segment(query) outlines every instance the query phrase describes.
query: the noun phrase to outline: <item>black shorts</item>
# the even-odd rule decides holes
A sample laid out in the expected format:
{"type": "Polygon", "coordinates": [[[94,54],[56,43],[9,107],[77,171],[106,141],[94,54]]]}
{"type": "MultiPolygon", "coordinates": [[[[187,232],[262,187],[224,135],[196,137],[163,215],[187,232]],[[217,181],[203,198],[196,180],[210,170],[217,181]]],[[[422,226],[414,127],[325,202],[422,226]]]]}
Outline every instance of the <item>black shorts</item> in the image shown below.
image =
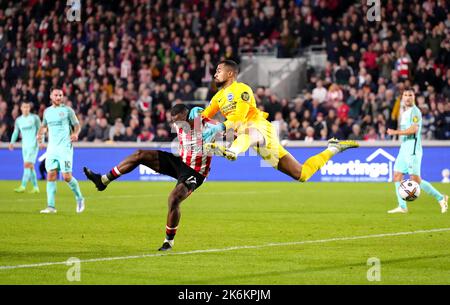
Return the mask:
{"type": "Polygon", "coordinates": [[[191,191],[193,191],[201,185],[205,179],[205,177],[197,172],[182,161],[180,157],[168,152],[158,150],[159,166],[159,173],[172,177],[177,179],[177,185],[183,183],[191,191]]]}

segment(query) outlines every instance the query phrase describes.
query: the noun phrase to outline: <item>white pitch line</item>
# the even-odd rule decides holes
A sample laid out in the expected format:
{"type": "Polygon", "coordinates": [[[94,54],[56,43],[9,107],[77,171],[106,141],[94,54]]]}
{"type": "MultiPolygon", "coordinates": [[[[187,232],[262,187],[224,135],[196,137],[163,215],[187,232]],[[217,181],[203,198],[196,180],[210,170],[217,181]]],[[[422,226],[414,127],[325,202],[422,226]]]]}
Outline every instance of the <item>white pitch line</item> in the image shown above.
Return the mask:
{"type": "MultiPolygon", "coordinates": [[[[223,252],[246,249],[257,249],[271,247],[277,247],[297,245],[308,244],[326,243],[330,242],[343,241],[377,238],[408,235],[427,233],[442,232],[450,231],[450,228],[438,228],[440,229],[421,230],[405,232],[388,233],[369,235],[346,237],[342,237],[325,239],[278,243],[270,243],[261,245],[247,246],[237,246],[224,248],[208,249],[204,249],[181,252],[145,254],[141,255],[111,257],[80,260],[80,263],[100,262],[120,260],[143,259],[141,258],[155,257],[181,255],[199,254],[208,253],[223,252]]],[[[66,261],[61,262],[51,262],[6,266],[0,266],[0,270],[22,269],[58,265],[66,265],[66,261]]]]}

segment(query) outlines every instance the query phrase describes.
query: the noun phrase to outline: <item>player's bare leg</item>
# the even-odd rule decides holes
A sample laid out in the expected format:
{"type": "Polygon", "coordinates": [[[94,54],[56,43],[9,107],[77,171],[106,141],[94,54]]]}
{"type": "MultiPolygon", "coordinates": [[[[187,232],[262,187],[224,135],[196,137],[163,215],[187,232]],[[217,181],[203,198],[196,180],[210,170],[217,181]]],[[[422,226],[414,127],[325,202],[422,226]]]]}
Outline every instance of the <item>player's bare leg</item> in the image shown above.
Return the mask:
{"type": "MultiPolygon", "coordinates": [[[[102,175],[93,172],[88,168],[84,166],[84,171],[89,180],[91,180],[96,186],[99,191],[103,191],[109,183],[122,175],[130,172],[136,168],[140,164],[144,165],[158,172],[160,171],[159,154],[157,150],[138,150],[126,158],[118,165],[112,169],[109,173],[102,175]]],[[[187,198],[192,192],[184,183],[180,183],[171,192],[168,199],[168,211],[166,227],[166,237],[162,246],[159,250],[164,251],[169,250],[173,247],[175,234],[181,217],[180,206],[181,202],[187,198]]]]}
{"type": "Polygon", "coordinates": [[[296,180],[299,180],[301,176],[302,168],[302,164],[299,163],[291,154],[287,154],[280,159],[277,168],[278,170],[296,180]]]}
{"type": "Polygon", "coordinates": [[[110,182],[116,179],[122,175],[130,172],[136,168],[140,164],[144,165],[156,171],[159,171],[159,166],[158,151],[154,150],[137,150],[126,158],[118,165],[114,167],[111,171],[106,174],[102,175],[94,173],[89,168],[85,167],[83,168],[84,172],[88,179],[92,181],[96,186],[99,191],[103,191],[107,186],[110,182]]]}
{"type": "MultiPolygon", "coordinates": [[[[328,141],[328,148],[318,154],[307,159],[303,165],[298,162],[292,155],[288,154],[280,158],[277,165],[277,169],[295,179],[301,182],[305,182],[316,172],[323,166],[336,154],[351,148],[359,147],[358,143],[354,141],[339,141],[333,138],[328,141]]],[[[255,146],[264,147],[265,143],[265,139],[261,132],[255,128],[248,128],[245,133],[240,134],[233,142],[230,148],[227,149],[225,146],[214,143],[205,144],[205,147],[216,154],[223,156],[230,160],[236,160],[238,154],[247,150],[250,146],[255,147],[255,146]]],[[[269,155],[273,153],[278,154],[278,150],[274,152],[269,152],[269,155]]]]}
{"type": "Polygon", "coordinates": [[[398,190],[401,182],[403,179],[403,173],[398,172],[394,172],[394,178],[393,178],[395,185],[397,199],[398,203],[398,207],[388,211],[389,214],[400,213],[407,213],[408,211],[406,201],[402,199],[398,190]]]}
{"type": "Polygon", "coordinates": [[[184,183],[180,183],[173,189],[169,196],[168,201],[168,211],[166,227],[166,237],[159,251],[166,251],[172,249],[174,242],[174,238],[177,230],[181,215],[180,206],[182,201],[186,199],[192,192],[184,183]]]}
{"type": "Polygon", "coordinates": [[[430,195],[434,197],[437,201],[439,204],[441,208],[441,213],[446,213],[448,210],[448,196],[442,194],[437,190],[428,182],[422,179],[421,178],[420,176],[416,175],[410,175],[410,179],[416,182],[420,185],[420,188],[430,195]]]}
{"type": "Polygon", "coordinates": [[[330,139],[328,142],[328,146],[325,150],[320,153],[313,156],[307,159],[304,164],[300,164],[292,155],[288,154],[282,157],[279,161],[277,167],[278,170],[301,182],[305,182],[308,180],[322,167],[336,154],[344,151],[351,148],[355,148],[359,146],[358,142],[352,141],[339,141],[336,139],[330,139]]]}

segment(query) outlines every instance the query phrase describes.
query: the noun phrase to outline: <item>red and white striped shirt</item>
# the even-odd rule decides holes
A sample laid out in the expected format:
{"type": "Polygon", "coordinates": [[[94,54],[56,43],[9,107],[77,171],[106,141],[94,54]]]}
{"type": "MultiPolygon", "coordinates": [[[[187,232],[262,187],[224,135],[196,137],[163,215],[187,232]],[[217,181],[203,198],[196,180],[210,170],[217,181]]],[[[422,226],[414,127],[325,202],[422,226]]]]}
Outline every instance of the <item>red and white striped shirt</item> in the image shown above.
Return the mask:
{"type": "Polygon", "coordinates": [[[191,128],[188,122],[183,122],[183,124],[175,123],[176,128],[179,142],[179,155],[183,162],[200,174],[206,177],[210,170],[210,164],[213,156],[207,154],[203,147],[202,130],[202,126],[201,121],[199,116],[194,125],[194,128],[191,128]]]}
{"type": "Polygon", "coordinates": [[[409,67],[410,61],[408,57],[407,56],[403,56],[405,57],[398,58],[396,62],[395,67],[398,72],[399,76],[402,78],[408,78],[409,76],[409,67]]]}

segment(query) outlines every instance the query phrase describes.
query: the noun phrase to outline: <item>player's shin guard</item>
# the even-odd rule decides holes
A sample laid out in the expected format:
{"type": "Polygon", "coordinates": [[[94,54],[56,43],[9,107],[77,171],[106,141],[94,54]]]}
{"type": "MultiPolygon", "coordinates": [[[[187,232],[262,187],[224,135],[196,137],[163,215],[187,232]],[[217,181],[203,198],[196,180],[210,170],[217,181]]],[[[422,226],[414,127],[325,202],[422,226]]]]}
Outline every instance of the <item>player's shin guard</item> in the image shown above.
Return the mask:
{"type": "Polygon", "coordinates": [[[117,166],[110,171],[110,172],[105,175],[102,175],[101,179],[103,184],[106,185],[107,185],[112,181],[118,178],[122,175],[117,166]]]}
{"type": "Polygon", "coordinates": [[[37,188],[38,186],[36,171],[35,171],[34,168],[30,169],[30,179],[34,188],[37,188]]]}
{"type": "Polygon", "coordinates": [[[176,235],[177,227],[172,228],[166,225],[166,240],[170,240],[169,241],[174,239],[175,235],[176,235]]]}
{"type": "Polygon", "coordinates": [[[420,186],[425,192],[434,197],[437,201],[441,201],[444,197],[441,193],[434,188],[430,183],[424,180],[421,180],[420,186]]]}
{"type": "Polygon", "coordinates": [[[78,181],[73,177],[72,178],[68,183],[69,186],[73,193],[74,193],[77,200],[83,199],[83,196],[82,196],[78,181]]]}
{"type": "Polygon", "coordinates": [[[56,181],[47,181],[47,202],[49,207],[55,207],[55,196],[57,188],[57,186],[56,181]]]}
{"type": "Polygon", "coordinates": [[[241,134],[234,140],[229,150],[233,152],[237,155],[248,150],[249,148],[251,143],[251,139],[249,134],[241,134]]]}
{"type": "Polygon", "coordinates": [[[396,195],[397,197],[399,207],[403,208],[401,209],[406,209],[407,207],[406,201],[401,198],[399,191],[399,187],[401,183],[402,182],[395,182],[396,195]]]}
{"type": "Polygon", "coordinates": [[[30,179],[30,174],[31,170],[28,168],[24,168],[23,175],[22,179],[21,186],[25,188],[27,184],[30,179]]]}
{"type": "Polygon", "coordinates": [[[301,182],[305,182],[309,179],[322,167],[329,161],[334,154],[333,153],[333,152],[328,149],[326,149],[320,153],[311,157],[308,159],[306,161],[302,166],[301,175],[299,181],[301,182]]]}

